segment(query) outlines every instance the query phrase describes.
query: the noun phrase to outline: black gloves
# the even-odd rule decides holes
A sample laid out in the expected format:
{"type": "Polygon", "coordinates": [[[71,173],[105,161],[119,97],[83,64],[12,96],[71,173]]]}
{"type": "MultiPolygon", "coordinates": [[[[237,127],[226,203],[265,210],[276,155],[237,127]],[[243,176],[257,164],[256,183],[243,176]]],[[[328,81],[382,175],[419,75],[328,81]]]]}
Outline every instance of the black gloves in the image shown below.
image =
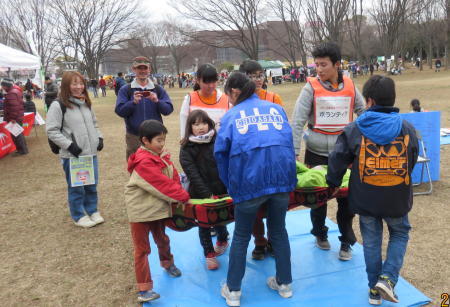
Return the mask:
{"type": "Polygon", "coordinates": [[[67,150],[74,156],[78,158],[79,154],[80,155],[82,151],[82,149],[78,147],[76,143],[71,143],[71,144],[68,148],[67,150]]]}
{"type": "Polygon", "coordinates": [[[104,147],[103,138],[99,138],[99,142],[98,144],[97,151],[101,151],[103,148],[104,147]]]}

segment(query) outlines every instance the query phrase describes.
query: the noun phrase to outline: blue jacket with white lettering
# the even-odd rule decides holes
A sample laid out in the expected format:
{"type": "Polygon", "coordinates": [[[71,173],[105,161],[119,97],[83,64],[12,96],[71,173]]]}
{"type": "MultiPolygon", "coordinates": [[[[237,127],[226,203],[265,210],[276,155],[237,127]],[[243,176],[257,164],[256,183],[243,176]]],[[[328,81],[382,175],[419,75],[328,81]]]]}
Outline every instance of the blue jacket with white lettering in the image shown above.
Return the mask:
{"type": "Polygon", "coordinates": [[[234,203],[238,203],[266,195],[285,192],[290,192],[294,190],[297,182],[292,132],[284,109],[278,105],[261,100],[255,94],[231,109],[221,118],[221,125],[216,139],[214,152],[220,177],[227,188],[230,195],[233,199],[234,203]]]}

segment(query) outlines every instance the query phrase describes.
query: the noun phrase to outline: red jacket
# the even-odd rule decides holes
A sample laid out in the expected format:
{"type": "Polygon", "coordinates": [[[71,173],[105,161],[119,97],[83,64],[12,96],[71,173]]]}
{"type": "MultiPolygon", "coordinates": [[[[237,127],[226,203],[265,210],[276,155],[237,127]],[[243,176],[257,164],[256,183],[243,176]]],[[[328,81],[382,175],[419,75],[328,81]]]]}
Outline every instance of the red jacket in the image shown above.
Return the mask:
{"type": "Polygon", "coordinates": [[[102,87],[106,86],[106,82],[105,79],[101,78],[99,81],[99,86],[102,87]]]}
{"type": "Polygon", "coordinates": [[[24,104],[22,94],[22,92],[17,89],[13,87],[5,94],[4,107],[4,121],[8,122],[13,120],[18,121],[22,121],[24,114],[24,104]]]}
{"type": "Polygon", "coordinates": [[[179,177],[177,172],[167,153],[157,155],[142,147],[128,159],[128,171],[131,173],[130,180],[125,189],[125,200],[129,222],[144,222],[158,220],[171,217],[172,213],[170,203],[186,203],[189,199],[189,195],[181,186],[179,177]]]}

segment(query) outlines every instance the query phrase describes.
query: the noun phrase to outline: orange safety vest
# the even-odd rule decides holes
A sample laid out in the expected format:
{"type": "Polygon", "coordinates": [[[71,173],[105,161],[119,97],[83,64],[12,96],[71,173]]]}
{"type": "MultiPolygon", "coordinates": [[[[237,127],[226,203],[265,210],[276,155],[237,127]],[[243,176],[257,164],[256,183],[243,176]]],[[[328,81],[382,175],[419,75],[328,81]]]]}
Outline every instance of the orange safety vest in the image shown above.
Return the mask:
{"type": "Polygon", "coordinates": [[[274,92],[272,92],[266,91],[265,96],[264,98],[260,98],[269,102],[275,103],[274,102],[275,95],[274,92]]]}
{"type": "Polygon", "coordinates": [[[261,89],[257,91],[256,92],[257,96],[262,100],[263,100],[277,104],[281,106],[283,106],[283,105],[280,97],[280,101],[275,101],[276,94],[273,92],[268,91],[261,89]]]}
{"type": "Polygon", "coordinates": [[[353,121],[353,116],[355,96],[355,87],[353,82],[350,78],[343,76],[344,88],[338,91],[331,91],[325,88],[316,77],[311,77],[308,81],[312,87],[314,92],[313,111],[314,122],[310,128],[314,131],[319,133],[335,135],[340,134],[345,127],[346,126],[353,121]]]}
{"type": "Polygon", "coordinates": [[[229,100],[227,95],[223,93],[216,101],[216,103],[212,104],[208,104],[202,101],[198,91],[190,92],[190,101],[189,112],[192,112],[193,110],[200,109],[206,112],[211,119],[218,125],[220,124],[220,120],[222,117],[230,108],[229,100]]]}

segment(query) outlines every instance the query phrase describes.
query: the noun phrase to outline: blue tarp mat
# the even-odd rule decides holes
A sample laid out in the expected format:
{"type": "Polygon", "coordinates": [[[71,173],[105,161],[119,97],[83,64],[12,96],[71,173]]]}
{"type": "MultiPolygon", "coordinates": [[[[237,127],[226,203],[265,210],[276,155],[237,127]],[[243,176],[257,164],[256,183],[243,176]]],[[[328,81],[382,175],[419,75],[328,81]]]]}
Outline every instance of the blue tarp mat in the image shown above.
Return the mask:
{"type": "MultiPolygon", "coordinates": [[[[269,257],[262,261],[255,261],[251,259],[251,252],[254,246],[253,239],[250,243],[247,256],[247,266],[242,288],[241,306],[247,307],[297,306],[319,307],[328,306],[338,307],[359,306],[368,306],[368,290],[362,246],[357,243],[353,248],[353,260],[344,262],[337,259],[340,245],[337,225],[328,219],[327,224],[329,228],[329,239],[333,249],[329,251],[323,251],[314,246],[314,237],[309,233],[311,225],[308,209],[289,212],[287,216],[287,226],[291,247],[291,256],[294,294],[292,298],[288,299],[281,298],[278,293],[268,288],[266,284],[267,277],[275,275],[275,266],[274,259],[269,257]]],[[[151,247],[150,264],[155,291],[161,294],[161,298],[143,306],[162,306],[199,307],[226,306],[225,301],[220,294],[220,288],[226,279],[228,263],[228,251],[218,258],[222,267],[215,271],[208,271],[199,241],[197,227],[186,232],[167,231],[171,241],[171,247],[175,262],[182,272],[182,276],[178,278],[172,278],[160,268],[156,247],[153,242],[151,247]]],[[[400,300],[399,304],[384,302],[382,306],[421,306],[431,300],[407,282],[401,278],[395,288],[400,300]]],[[[228,226],[231,235],[234,227],[234,223],[228,226]]]]}
{"type": "MultiPolygon", "coordinates": [[[[406,120],[413,125],[415,129],[419,130],[421,134],[427,151],[427,155],[431,160],[429,164],[432,181],[438,181],[440,178],[440,120],[441,112],[432,111],[434,112],[422,112],[404,113],[400,114],[402,118],[406,120]]],[[[415,167],[411,175],[413,183],[420,183],[421,172],[423,164],[418,163],[415,167]]],[[[428,182],[428,177],[424,175],[423,182],[428,182]]]]}
{"type": "Polygon", "coordinates": [[[441,136],[440,139],[440,145],[449,145],[450,143],[450,136],[441,136]]]}

